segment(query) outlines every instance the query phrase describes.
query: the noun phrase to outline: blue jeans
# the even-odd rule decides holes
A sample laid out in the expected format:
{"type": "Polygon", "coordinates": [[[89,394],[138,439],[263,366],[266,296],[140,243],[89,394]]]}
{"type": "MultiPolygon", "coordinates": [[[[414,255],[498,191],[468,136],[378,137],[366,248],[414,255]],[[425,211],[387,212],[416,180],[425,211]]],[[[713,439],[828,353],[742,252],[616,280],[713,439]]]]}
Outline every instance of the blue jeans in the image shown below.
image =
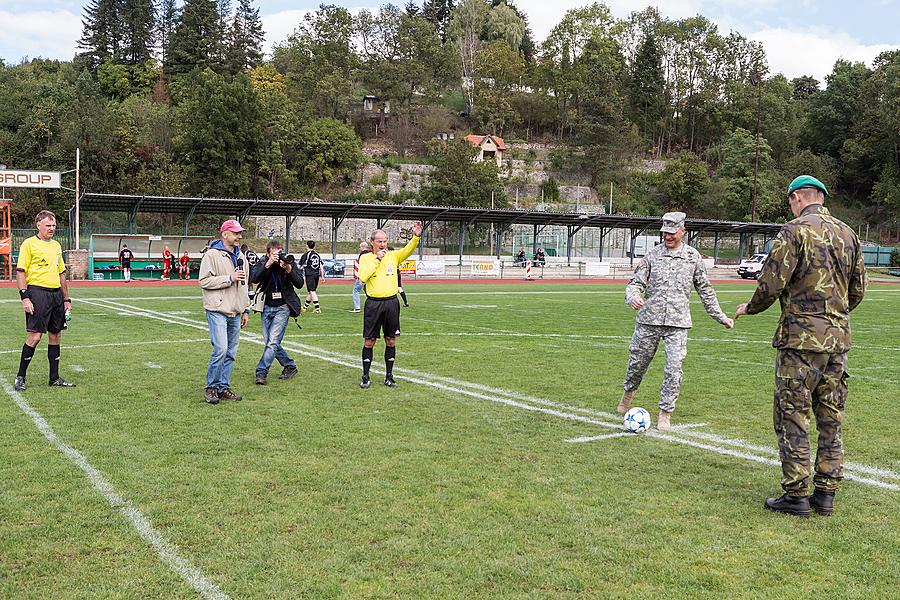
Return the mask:
{"type": "Polygon", "coordinates": [[[354,279],[353,296],[353,306],[354,310],[359,311],[360,309],[360,291],[365,288],[365,283],[358,279],[354,279]]]}
{"type": "Polygon", "coordinates": [[[209,327],[210,338],[213,348],[207,372],[207,388],[214,388],[220,391],[228,389],[231,374],[236,357],[239,341],[241,315],[230,316],[217,312],[206,310],[207,319],[209,327]]]}
{"type": "Polygon", "coordinates": [[[257,373],[261,372],[267,374],[275,358],[284,367],[296,367],[295,361],[288,356],[281,344],[290,315],[289,306],[282,306],[265,306],[261,318],[264,340],[266,345],[261,358],[256,368],[257,373]]]}

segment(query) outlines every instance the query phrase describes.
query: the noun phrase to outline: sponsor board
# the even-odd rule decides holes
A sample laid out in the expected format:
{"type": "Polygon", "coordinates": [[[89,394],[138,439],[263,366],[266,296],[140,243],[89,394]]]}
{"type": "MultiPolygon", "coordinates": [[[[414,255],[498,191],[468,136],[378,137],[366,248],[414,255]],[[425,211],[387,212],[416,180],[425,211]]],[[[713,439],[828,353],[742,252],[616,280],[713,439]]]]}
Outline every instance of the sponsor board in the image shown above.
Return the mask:
{"type": "Polygon", "coordinates": [[[443,260],[424,260],[418,262],[416,266],[417,270],[417,276],[432,275],[445,275],[445,264],[443,260]]]}
{"type": "Polygon", "coordinates": [[[398,267],[398,271],[402,276],[411,275],[416,275],[417,271],[417,261],[415,260],[409,259],[402,262],[398,267]]]}
{"type": "Polygon", "coordinates": [[[473,260],[471,266],[471,274],[477,276],[500,277],[500,261],[495,259],[491,260],[473,260]]]}
{"type": "Polygon", "coordinates": [[[4,170],[0,172],[0,187],[42,188],[61,188],[61,174],[57,172],[31,171],[4,170]]]}

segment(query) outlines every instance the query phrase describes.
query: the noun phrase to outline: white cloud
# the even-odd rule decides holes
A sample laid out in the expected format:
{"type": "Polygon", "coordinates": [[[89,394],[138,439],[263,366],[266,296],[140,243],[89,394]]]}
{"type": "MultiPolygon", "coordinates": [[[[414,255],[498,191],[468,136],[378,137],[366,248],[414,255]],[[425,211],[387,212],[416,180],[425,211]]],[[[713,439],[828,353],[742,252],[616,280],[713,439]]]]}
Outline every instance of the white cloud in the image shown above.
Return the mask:
{"type": "Polygon", "coordinates": [[[263,28],[266,34],[266,38],[264,48],[265,53],[271,55],[272,48],[275,44],[284,42],[297,28],[302,22],[305,16],[314,11],[304,10],[290,10],[261,16],[263,28]]]}
{"type": "Polygon", "coordinates": [[[866,45],[846,34],[823,30],[809,30],[801,31],[776,28],[763,30],[747,35],[750,39],[761,42],[765,49],[771,72],[782,73],[789,79],[804,75],[811,75],[824,84],[825,76],[831,73],[834,63],[839,59],[864,62],[870,67],[878,54],[886,50],[895,49],[896,45],[866,45]]]}
{"type": "Polygon", "coordinates": [[[32,58],[39,57],[64,60],[71,60],[75,54],[82,27],[81,16],[64,10],[10,13],[0,10],[0,20],[4,25],[0,29],[0,56],[10,63],[16,63],[26,56],[32,58]]]}

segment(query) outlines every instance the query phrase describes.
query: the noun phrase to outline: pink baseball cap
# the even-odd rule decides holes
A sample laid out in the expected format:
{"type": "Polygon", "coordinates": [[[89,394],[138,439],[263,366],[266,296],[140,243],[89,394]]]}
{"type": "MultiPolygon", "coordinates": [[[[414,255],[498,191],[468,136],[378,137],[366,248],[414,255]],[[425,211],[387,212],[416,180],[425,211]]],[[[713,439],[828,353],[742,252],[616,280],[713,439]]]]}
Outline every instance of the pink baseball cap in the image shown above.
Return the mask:
{"type": "Polygon", "coordinates": [[[237,220],[233,219],[229,219],[222,223],[220,228],[220,232],[230,231],[233,232],[240,232],[245,231],[245,227],[244,229],[237,220]]]}

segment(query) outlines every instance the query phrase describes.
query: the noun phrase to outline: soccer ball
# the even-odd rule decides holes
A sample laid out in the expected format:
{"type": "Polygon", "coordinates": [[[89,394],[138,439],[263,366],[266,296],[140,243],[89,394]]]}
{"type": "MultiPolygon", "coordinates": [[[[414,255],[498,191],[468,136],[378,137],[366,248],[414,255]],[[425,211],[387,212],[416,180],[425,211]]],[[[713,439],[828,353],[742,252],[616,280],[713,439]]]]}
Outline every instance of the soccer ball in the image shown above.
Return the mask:
{"type": "Polygon", "coordinates": [[[649,429],[651,425],[651,418],[649,413],[645,408],[636,407],[631,409],[625,414],[624,421],[624,428],[628,431],[634,433],[642,433],[649,429]]]}

